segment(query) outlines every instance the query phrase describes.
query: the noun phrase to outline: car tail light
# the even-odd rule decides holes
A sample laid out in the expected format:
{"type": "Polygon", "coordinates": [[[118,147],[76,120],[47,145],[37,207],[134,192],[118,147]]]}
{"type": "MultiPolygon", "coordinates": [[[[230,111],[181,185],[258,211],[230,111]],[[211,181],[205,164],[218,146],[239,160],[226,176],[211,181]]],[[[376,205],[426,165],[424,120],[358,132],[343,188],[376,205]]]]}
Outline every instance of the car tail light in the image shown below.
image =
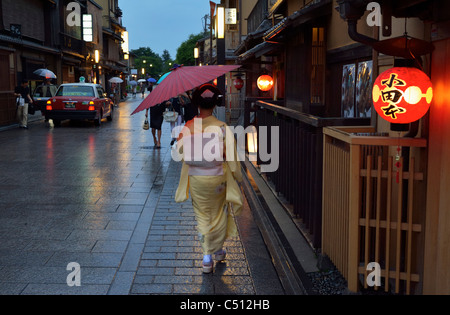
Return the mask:
{"type": "Polygon", "coordinates": [[[94,105],[94,101],[90,101],[89,105],[94,105]]]}
{"type": "Polygon", "coordinates": [[[90,111],[94,111],[95,109],[95,107],[93,106],[89,106],[88,110],[90,111]]]}
{"type": "Polygon", "coordinates": [[[46,104],[48,104],[46,106],[46,110],[51,111],[52,109],[51,102],[49,99],[46,104]]]}

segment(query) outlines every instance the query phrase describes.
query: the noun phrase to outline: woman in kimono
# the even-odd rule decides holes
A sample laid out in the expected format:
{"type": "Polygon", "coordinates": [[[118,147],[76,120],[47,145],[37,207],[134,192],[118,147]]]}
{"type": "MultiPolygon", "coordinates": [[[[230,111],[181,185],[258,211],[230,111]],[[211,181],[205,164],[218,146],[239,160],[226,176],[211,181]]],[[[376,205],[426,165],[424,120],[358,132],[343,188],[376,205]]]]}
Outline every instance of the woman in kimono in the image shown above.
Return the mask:
{"type": "Polygon", "coordinates": [[[197,89],[193,94],[192,103],[199,108],[198,117],[186,123],[178,139],[176,149],[183,162],[179,185],[175,197],[175,202],[183,202],[189,199],[189,191],[194,209],[199,237],[203,252],[202,268],[204,273],[212,273],[214,264],[212,256],[214,253],[214,260],[221,261],[225,259],[226,253],[223,244],[227,238],[237,236],[237,228],[232,214],[238,215],[241,210],[243,204],[241,191],[237,182],[242,180],[241,168],[237,158],[234,135],[225,123],[215,118],[212,114],[215,107],[221,103],[219,90],[211,84],[206,84],[197,89]]]}

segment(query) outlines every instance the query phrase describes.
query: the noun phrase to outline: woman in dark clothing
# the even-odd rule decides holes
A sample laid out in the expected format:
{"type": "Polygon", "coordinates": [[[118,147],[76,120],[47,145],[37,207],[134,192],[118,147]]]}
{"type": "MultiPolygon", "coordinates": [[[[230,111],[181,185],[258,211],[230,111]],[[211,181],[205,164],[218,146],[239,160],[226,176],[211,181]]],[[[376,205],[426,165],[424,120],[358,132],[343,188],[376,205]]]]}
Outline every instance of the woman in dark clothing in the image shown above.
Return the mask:
{"type": "MultiPolygon", "coordinates": [[[[163,115],[163,113],[165,109],[165,107],[163,103],[157,105],[150,108],[150,126],[152,130],[153,139],[154,139],[155,146],[157,149],[161,148],[161,139],[162,129],[161,131],[163,120],[164,120],[163,115]]],[[[148,115],[149,109],[147,109],[145,116],[148,117],[148,115]]]]}
{"type": "MultiPolygon", "coordinates": [[[[183,114],[181,106],[178,95],[177,97],[172,98],[167,104],[170,110],[174,110],[178,113],[178,117],[176,121],[170,123],[171,125],[171,132],[176,127],[181,125],[183,121],[183,114]]],[[[172,137],[172,142],[171,140],[170,146],[174,144],[178,136],[179,135],[175,135],[175,137],[172,137]]]]}
{"type": "Polygon", "coordinates": [[[179,98],[179,100],[183,108],[183,117],[185,121],[186,122],[187,122],[195,118],[198,114],[198,109],[191,101],[190,97],[186,94],[181,94],[179,98]]]}

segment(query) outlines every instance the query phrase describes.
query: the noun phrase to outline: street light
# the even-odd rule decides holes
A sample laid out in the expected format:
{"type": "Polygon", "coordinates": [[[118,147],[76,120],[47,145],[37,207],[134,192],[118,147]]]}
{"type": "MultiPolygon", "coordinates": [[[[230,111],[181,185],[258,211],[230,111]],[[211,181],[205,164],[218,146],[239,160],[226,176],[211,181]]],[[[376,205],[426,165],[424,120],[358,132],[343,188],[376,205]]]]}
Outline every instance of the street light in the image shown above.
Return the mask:
{"type": "Polygon", "coordinates": [[[94,59],[96,64],[98,64],[100,60],[100,54],[99,50],[95,50],[94,55],[95,56],[94,59]]]}
{"type": "Polygon", "coordinates": [[[86,42],[92,42],[93,40],[93,18],[92,14],[84,14],[82,15],[83,23],[82,30],[83,36],[83,40],[86,42]]]}
{"type": "Polygon", "coordinates": [[[100,54],[99,50],[95,50],[94,52],[95,70],[95,82],[96,84],[100,84],[100,75],[99,70],[100,54]]]}
{"type": "MultiPolygon", "coordinates": [[[[226,62],[225,57],[225,7],[224,5],[219,5],[217,8],[217,21],[216,19],[217,27],[217,65],[225,65],[226,62]]],[[[226,92],[225,79],[225,75],[218,77],[218,82],[217,87],[222,93],[224,96],[226,92]]],[[[226,118],[225,107],[221,106],[217,108],[218,114],[218,119],[225,122],[226,118]]],[[[222,102],[225,102],[225,98],[223,98],[222,102]]]]}
{"type": "Polygon", "coordinates": [[[220,39],[224,39],[225,35],[225,7],[221,5],[219,5],[217,9],[217,37],[220,39]]]}
{"type": "Polygon", "coordinates": [[[194,48],[194,53],[195,65],[197,65],[197,61],[199,57],[199,48],[197,47],[194,48]]]}

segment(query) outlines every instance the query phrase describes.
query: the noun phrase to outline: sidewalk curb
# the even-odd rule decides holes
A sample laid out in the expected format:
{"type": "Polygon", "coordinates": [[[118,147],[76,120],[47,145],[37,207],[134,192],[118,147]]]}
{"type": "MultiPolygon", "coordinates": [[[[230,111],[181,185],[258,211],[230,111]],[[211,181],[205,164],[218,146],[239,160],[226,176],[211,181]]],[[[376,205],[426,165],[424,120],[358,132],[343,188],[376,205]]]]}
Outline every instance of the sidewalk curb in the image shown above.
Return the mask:
{"type": "MultiPolygon", "coordinates": [[[[29,125],[33,125],[44,121],[45,119],[45,117],[40,114],[40,112],[39,110],[39,114],[31,115],[28,116],[28,123],[29,125]]],[[[1,126],[0,127],[0,132],[9,130],[14,129],[18,129],[19,127],[18,123],[17,123],[9,125],[1,126]]]]}
{"type": "Polygon", "coordinates": [[[243,169],[243,181],[242,185],[250,207],[260,231],[267,246],[269,252],[272,257],[275,268],[279,276],[281,282],[285,290],[287,295],[314,295],[318,293],[313,289],[313,285],[294,253],[287,239],[272,214],[269,207],[256,184],[245,163],[241,162],[243,169]]]}

